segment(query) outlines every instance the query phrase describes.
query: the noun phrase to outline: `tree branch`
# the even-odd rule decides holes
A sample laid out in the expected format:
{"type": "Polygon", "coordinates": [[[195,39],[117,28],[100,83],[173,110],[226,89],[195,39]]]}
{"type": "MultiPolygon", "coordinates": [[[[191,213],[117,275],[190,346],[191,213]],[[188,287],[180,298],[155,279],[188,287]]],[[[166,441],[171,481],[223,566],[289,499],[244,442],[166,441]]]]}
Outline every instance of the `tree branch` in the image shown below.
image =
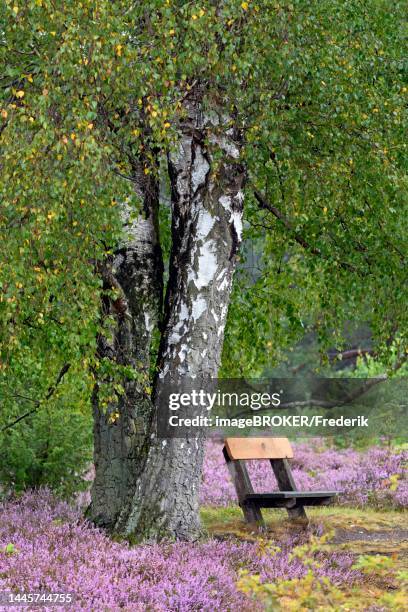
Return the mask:
{"type": "MultiPolygon", "coordinates": [[[[304,237],[295,230],[290,220],[277,208],[265,200],[265,199],[256,189],[253,192],[256,199],[262,209],[266,210],[276,217],[290,232],[294,240],[306,250],[313,254],[323,258],[327,258],[319,249],[310,244],[304,237]]],[[[342,268],[352,272],[358,272],[358,270],[352,265],[345,262],[336,260],[339,266],[342,268]]]]}
{"type": "Polygon", "coordinates": [[[282,222],[285,227],[292,233],[294,238],[296,242],[309,251],[313,254],[321,256],[321,251],[318,249],[312,246],[300,235],[295,231],[293,227],[291,222],[287,218],[280,210],[271,204],[266,201],[260,193],[256,190],[254,190],[254,195],[259,204],[261,208],[268,211],[274,215],[278,220],[282,222]]]}
{"type": "MultiPolygon", "coordinates": [[[[367,393],[370,389],[378,384],[389,380],[388,376],[385,374],[372,379],[368,379],[361,385],[355,389],[344,399],[331,400],[329,401],[311,398],[306,400],[293,401],[280,404],[276,409],[286,409],[307,408],[316,407],[326,409],[331,409],[337,407],[345,406],[367,393]]],[[[271,407],[264,407],[256,411],[257,413],[270,411],[271,407]]],[[[248,415],[248,411],[246,410],[236,415],[236,417],[244,417],[248,415]]]]}
{"type": "Polygon", "coordinates": [[[4,426],[0,431],[2,433],[7,430],[13,427],[18,423],[29,416],[36,412],[39,408],[42,402],[50,399],[55,392],[58,386],[62,380],[64,376],[70,368],[72,364],[66,363],[61,369],[55,381],[54,385],[50,386],[43,400],[35,400],[28,397],[24,398],[28,401],[31,401],[35,403],[34,408],[20,416],[13,421],[4,426]]]}
{"type": "Polygon", "coordinates": [[[359,348],[354,348],[356,349],[351,349],[343,351],[337,352],[328,352],[328,359],[332,361],[337,359],[342,360],[354,359],[361,356],[370,355],[370,356],[374,355],[374,351],[372,349],[364,348],[363,349],[359,348]]]}

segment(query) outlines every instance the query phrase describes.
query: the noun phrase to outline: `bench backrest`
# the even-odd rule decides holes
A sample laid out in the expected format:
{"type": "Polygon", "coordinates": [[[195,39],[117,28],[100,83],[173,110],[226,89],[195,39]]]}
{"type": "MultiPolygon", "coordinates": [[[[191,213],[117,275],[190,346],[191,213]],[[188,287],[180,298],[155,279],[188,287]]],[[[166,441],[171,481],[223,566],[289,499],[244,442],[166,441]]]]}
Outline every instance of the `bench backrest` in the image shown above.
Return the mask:
{"type": "Polygon", "coordinates": [[[269,459],[280,459],[293,458],[293,451],[288,438],[225,438],[225,448],[231,460],[269,459]]]}

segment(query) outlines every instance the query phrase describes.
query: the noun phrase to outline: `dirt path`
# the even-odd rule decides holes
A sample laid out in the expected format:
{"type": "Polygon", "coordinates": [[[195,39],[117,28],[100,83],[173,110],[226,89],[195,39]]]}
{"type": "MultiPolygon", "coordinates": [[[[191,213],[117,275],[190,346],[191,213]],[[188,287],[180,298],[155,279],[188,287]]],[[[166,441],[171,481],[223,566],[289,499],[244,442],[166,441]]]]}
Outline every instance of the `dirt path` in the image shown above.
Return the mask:
{"type": "Polygon", "coordinates": [[[376,542],[381,541],[402,543],[408,540],[408,529],[404,529],[394,528],[396,529],[384,530],[376,530],[372,531],[364,529],[353,530],[349,531],[345,529],[337,529],[335,536],[331,542],[334,544],[339,544],[356,541],[369,542],[376,542]]]}

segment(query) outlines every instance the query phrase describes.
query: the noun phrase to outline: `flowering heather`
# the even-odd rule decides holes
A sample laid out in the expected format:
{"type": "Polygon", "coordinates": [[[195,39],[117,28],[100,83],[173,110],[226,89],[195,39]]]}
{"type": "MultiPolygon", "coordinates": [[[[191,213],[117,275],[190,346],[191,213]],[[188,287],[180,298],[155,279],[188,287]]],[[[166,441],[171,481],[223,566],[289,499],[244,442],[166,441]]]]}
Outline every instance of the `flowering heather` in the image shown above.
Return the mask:
{"type": "MultiPolygon", "coordinates": [[[[324,447],[317,442],[294,445],[294,458],[291,462],[293,474],[299,490],[337,490],[345,492],[339,499],[339,503],[363,507],[367,504],[378,507],[402,508],[408,506],[408,481],[406,477],[408,458],[408,452],[376,447],[363,451],[351,449],[340,450],[324,447]]],[[[201,491],[201,504],[206,505],[223,506],[236,503],[236,495],[225,464],[220,443],[209,441],[207,446],[201,491]]],[[[277,485],[268,461],[248,462],[248,469],[256,492],[276,491],[277,485]]]]}
{"type": "MultiPolygon", "coordinates": [[[[77,594],[74,610],[114,610],[182,612],[224,610],[256,610],[261,609],[236,588],[239,569],[244,568],[261,575],[262,582],[281,578],[301,578],[308,570],[299,558],[290,559],[289,555],[294,546],[303,542],[290,536],[276,555],[270,555],[259,543],[209,540],[193,544],[179,543],[130,547],[126,544],[114,542],[83,520],[78,512],[65,503],[58,501],[45,489],[0,504],[0,590],[71,592],[77,594]],[[14,544],[14,551],[7,552],[6,546],[14,544]]],[[[360,575],[351,569],[352,559],[347,553],[336,553],[319,553],[319,575],[328,576],[335,584],[350,583],[360,575]]]]}

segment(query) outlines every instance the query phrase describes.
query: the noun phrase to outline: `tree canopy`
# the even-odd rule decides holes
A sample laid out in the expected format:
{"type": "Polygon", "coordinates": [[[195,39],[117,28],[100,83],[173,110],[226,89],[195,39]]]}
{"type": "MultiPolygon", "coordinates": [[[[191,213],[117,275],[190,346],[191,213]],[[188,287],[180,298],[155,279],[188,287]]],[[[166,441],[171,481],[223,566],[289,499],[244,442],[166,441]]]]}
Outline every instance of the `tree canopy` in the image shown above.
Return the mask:
{"type": "MultiPolygon", "coordinates": [[[[406,65],[404,61],[405,3],[396,1],[391,9],[386,1],[325,0],[188,2],[176,1],[121,2],[85,0],[7,0],[0,6],[0,115],[1,145],[0,230],[3,238],[0,268],[0,387],[3,397],[2,422],[20,414],[32,399],[46,403],[51,388],[54,404],[68,402],[79,410],[88,405],[96,369],[113,367],[95,357],[96,335],[104,323],[98,318],[102,284],[94,269],[113,249],[121,231],[120,203],[126,202],[137,211],[140,204],[131,179],[136,159],[145,175],[158,174],[162,182],[161,237],[165,252],[171,236],[164,159],[174,145],[185,98],[197,82],[205,84],[204,112],[216,113],[221,131],[230,120],[244,133],[243,159],[247,173],[243,264],[236,280],[224,345],[223,374],[257,375],[310,326],[316,330],[322,346],[341,346],[343,323],[349,319],[369,322],[378,353],[390,369],[402,361],[406,351],[406,139],[406,65]],[[253,270],[244,262],[251,248],[255,253],[253,270]],[[70,367],[63,379],[59,376],[68,363],[70,367]]],[[[109,393],[121,393],[119,381],[109,393]]]]}

